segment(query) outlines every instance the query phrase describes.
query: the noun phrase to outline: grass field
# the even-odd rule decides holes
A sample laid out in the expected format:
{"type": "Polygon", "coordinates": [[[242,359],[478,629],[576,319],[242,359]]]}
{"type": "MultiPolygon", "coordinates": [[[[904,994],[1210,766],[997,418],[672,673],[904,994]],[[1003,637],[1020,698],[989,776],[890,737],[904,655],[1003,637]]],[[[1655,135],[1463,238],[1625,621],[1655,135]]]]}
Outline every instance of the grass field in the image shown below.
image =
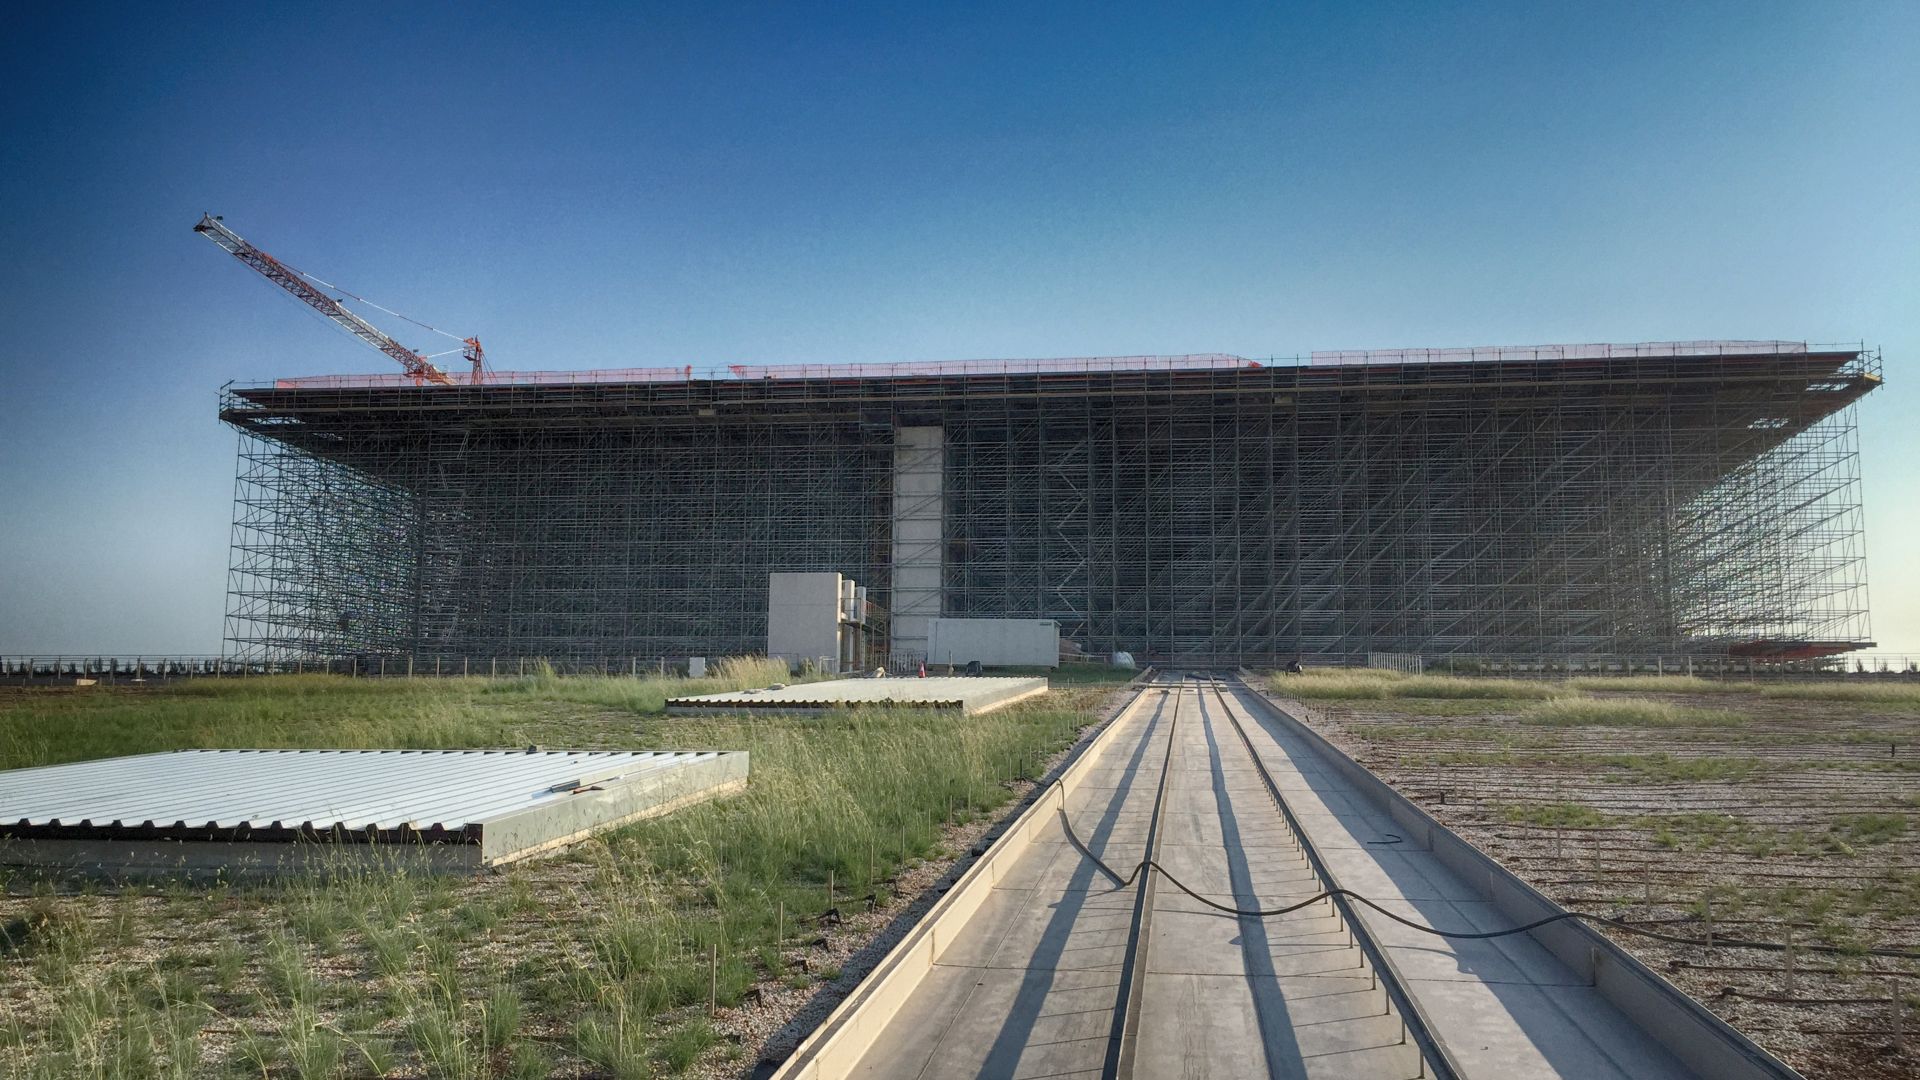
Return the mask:
{"type": "Polygon", "coordinates": [[[1530,681],[1472,678],[1449,693],[1427,689],[1430,678],[1369,671],[1273,677],[1276,694],[1295,697],[1306,720],[1453,829],[1569,907],[1612,914],[1697,938],[1709,912],[1723,935],[1831,946],[1844,953],[1802,958],[1793,977],[1785,974],[1781,952],[1678,946],[1622,935],[1619,942],[1810,1077],[1846,1080],[1920,1076],[1920,1051],[1893,1051],[1886,977],[1895,974],[1919,1010],[1920,964],[1867,953],[1870,948],[1920,949],[1920,683],[1904,680],[1723,682],[1677,676],[1530,681]]]}
{"type": "Polygon", "coordinates": [[[1575,692],[1563,683],[1459,676],[1411,675],[1384,669],[1321,669],[1311,669],[1299,674],[1271,676],[1270,683],[1276,693],[1305,700],[1464,699],[1550,699],[1575,692]]]}
{"type": "Polygon", "coordinates": [[[1073,738],[1125,673],[1069,671],[1071,688],[988,715],[961,720],[882,710],[803,719],[663,716],[665,696],[770,683],[771,669],[736,664],[705,680],[554,678],[357,681],[325,676],[198,682],[148,690],[31,690],[0,694],[0,764],[15,767],[186,746],[711,748],[751,750],[754,777],[746,793],[603,835],[560,857],[469,880],[343,865],[333,873],[284,883],[75,890],[16,873],[0,906],[0,1074],[23,1077],[278,1076],[656,1076],[703,1070],[738,1074],[752,1065],[721,1023],[706,1018],[710,993],[724,1012],[770,980],[801,988],[837,973],[807,961],[812,942],[848,911],[887,904],[902,868],[942,856],[947,825],[997,810],[1073,738]]]}

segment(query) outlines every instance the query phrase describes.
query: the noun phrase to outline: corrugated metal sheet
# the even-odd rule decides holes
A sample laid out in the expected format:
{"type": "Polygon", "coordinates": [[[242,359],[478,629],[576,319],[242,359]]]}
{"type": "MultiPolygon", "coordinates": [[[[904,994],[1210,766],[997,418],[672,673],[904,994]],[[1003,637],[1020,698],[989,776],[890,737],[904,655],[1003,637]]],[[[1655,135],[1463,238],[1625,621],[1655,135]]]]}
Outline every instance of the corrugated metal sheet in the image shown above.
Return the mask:
{"type": "Polygon", "coordinates": [[[281,833],[353,832],[381,839],[392,833],[438,834],[454,841],[477,842],[487,821],[565,799],[583,787],[628,783],[719,755],[713,752],[488,751],[188,750],[0,772],[0,835],[17,837],[137,834],[202,838],[279,839],[281,833]]]}

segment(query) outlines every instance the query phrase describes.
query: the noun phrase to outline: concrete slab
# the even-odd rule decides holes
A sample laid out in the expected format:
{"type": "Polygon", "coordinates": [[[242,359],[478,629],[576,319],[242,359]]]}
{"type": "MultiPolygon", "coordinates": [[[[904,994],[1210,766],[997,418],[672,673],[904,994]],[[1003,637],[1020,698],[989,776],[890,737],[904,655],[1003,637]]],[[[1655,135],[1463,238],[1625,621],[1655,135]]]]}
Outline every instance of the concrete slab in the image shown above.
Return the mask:
{"type": "Polygon", "coordinates": [[[1100,1075],[1118,977],[1114,971],[1028,971],[936,965],[880,1036],[869,1053],[848,1075],[886,1080],[908,1077],[1024,1077],[1100,1075]],[[1017,1008],[1024,1020],[1009,1024],[1017,1008]]]}
{"type": "Polygon", "coordinates": [[[1383,995],[1364,978],[1247,978],[1186,975],[1152,979],[1145,988],[1135,1076],[1354,1078],[1415,1076],[1420,1065],[1413,1047],[1402,1043],[1399,1019],[1385,1015],[1383,995]]]}
{"type": "Polygon", "coordinates": [[[1045,678],[1003,677],[891,677],[882,679],[858,678],[788,685],[778,689],[747,690],[667,699],[666,706],[671,714],[697,714],[711,712],[768,711],[786,713],[813,713],[849,708],[874,707],[927,709],[977,715],[1046,693],[1049,686],[1045,678]]]}

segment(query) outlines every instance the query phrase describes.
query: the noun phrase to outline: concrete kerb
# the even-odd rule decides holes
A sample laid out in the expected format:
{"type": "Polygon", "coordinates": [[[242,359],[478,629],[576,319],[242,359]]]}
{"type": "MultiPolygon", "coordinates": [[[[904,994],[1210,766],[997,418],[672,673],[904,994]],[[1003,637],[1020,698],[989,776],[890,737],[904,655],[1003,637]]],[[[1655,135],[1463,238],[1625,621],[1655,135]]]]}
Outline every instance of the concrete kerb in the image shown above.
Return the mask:
{"type": "Polygon", "coordinates": [[[1121,728],[1120,719],[1149,700],[1141,690],[1152,669],[1128,684],[1134,695],[1007,827],[934,907],[772,1075],[772,1080],[836,1080],[849,1074],[972,916],[1035,838],[1051,830],[1050,816],[1064,809],[1072,793],[1121,728]]]}
{"type": "Polygon", "coordinates": [[[643,773],[626,782],[586,787],[558,804],[533,807],[483,824],[480,859],[483,866],[495,866],[542,855],[570,845],[598,833],[744,789],[750,772],[750,754],[746,751],[724,751],[712,757],[652,773],[643,773]]]}
{"type": "MultiPolygon", "coordinates": [[[[1618,944],[1580,919],[1566,919],[1527,933],[1576,973],[1586,977],[1600,994],[1676,1058],[1701,1075],[1728,1080],[1804,1080],[1801,1075],[1638,960],[1618,944]]],[[[1449,829],[1299,719],[1243,673],[1238,681],[1291,732],[1307,743],[1327,763],[1452,872],[1473,887],[1517,925],[1566,911],[1490,856],[1449,829]]]]}

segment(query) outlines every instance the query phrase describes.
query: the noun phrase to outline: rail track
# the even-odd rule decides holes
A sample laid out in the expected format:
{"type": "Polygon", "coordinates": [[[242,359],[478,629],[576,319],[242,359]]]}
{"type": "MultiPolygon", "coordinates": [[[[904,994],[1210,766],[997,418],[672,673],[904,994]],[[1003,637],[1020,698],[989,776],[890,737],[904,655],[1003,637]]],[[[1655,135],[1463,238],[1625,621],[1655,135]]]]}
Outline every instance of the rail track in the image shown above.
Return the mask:
{"type": "MultiPolygon", "coordinates": [[[[1135,890],[1136,899],[1101,1076],[1167,1075],[1164,1066],[1191,1063],[1192,1040],[1179,1039],[1180,1060],[1168,1061],[1150,1045],[1151,1071],[1139,1069],[1149,973],[1178,983],[1156,994],[1152,1027],[1170,1035],[1197,1021],[1218,1026],[1222,1001],[1203,990],[1205,977],[1226,974],[1210,969],[1188,972],[1195,955],[1183,947],[1232,958],[1218,947],[1221,934],[1271,941],[1267,918],[1295,916],[1284,933],[1298,940],[1289,955],[1310,958],[1303,972],[1354,972],[1334,988],[1333,999],[1357,998],[1340,1011],[1341,1046],[1329,1053],[1347,1057],[1355,1075],[1455,1077],[1461,1074],[1369,929],[1357,918],[1257,752],[1238,708],[1217,678],[1175,675],[1163,759],[1143,857],[1123,877],[1080,840],[1066,809],[1059,816],[1071,843],[1117,885],[1135,890]],[[1175,858],[1187,877],[1222,888],[1209,895],[1166,868],[1166,858],[1175,858]],[[1209,809],[1221,827],[1218,847],[1203,824],[1209,809]],[[1156,915],[1162,927],[1159,963],[1152,962],[1156,915]],[[1193,822],[1169,827],[1168,815],[1193,815],[1193,822]],[[1268,912],[1265,906],[1277,899],[1286,911],[1268,912]],[[1165,837],[1175,829],[1179,834],[1169,850],[1165,837]],[[1175,887],[1163,896],[1162,880],[1175,887]]],[[[1248,963],[1244,947],[1240,966],[1252,990],[1252,1016],[1239,1001],[1241,1033],[1267,1032],[1286,1009],[1279,963],[1248,963]]],[[[1239,1039],[1238,1046],[1269,1060],[1220,1062],[1222,1068],[1285,1075],[1284,1063],[1272,1060],[1273,1040],[1239,1039]]],[[[1297,1048],[1302,1034],[1296,1024],[1291,1039],[1297,1048]]]]}
{"type": "Polygon", "coordinates": [[[1679,1077],[1697,1075],[1607,1001],[1590,976],[1574,973],[1446,871],[1282,728],[1248,687],[1214,676],[1173,673],[1149,682],[1045,798],[1038,801],[874,977],[775,1075],[795,1077],[1244,1077],[1679,1077]]]}

